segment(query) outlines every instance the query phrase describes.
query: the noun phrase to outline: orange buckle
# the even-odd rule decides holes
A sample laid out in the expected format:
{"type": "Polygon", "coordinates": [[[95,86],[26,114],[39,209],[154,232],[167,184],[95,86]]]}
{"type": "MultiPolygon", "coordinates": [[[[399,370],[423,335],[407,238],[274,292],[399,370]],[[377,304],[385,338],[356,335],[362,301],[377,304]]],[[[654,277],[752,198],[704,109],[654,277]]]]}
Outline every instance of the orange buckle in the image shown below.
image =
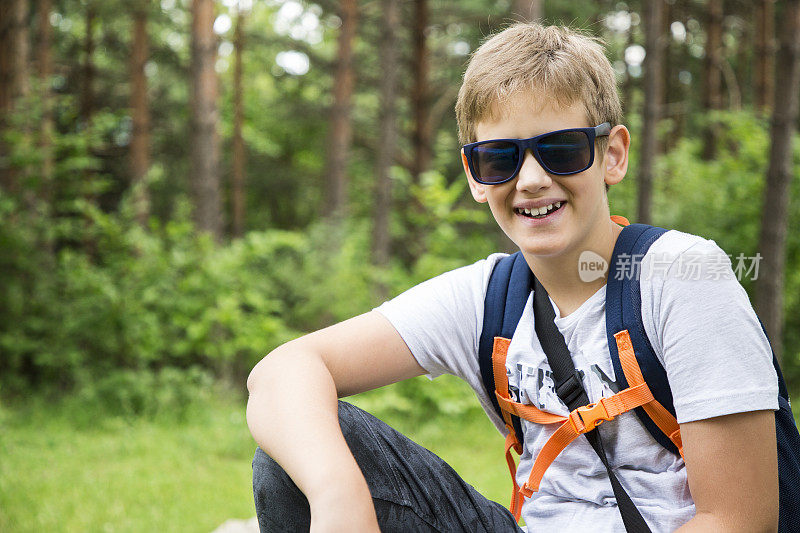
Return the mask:
{"type": "Polygon", "coordinates": [[[604,421],[611,421],[614,417],[609,414],[604,404],[603,399],[599,401],[577,408],[570,413],[569,419],[577,434],[585,433],[594,429],[604,421]]]}

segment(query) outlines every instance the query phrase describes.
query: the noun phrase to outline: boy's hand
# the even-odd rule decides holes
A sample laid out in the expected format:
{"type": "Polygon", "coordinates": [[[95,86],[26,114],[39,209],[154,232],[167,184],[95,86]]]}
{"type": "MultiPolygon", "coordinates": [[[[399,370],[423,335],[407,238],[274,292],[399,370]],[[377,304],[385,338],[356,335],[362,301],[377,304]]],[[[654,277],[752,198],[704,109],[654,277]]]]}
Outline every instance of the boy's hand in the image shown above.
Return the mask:
{"type": "Polygon", "coordinates": [[[365,485],[354,490],[348,490],[337,483],[332,483],[326,494],[318,494],[310,501],[311,517],[310,533],[338,533],[344,531],[362,533],[380,533],[377,519],[372,498],[365,485]]]}

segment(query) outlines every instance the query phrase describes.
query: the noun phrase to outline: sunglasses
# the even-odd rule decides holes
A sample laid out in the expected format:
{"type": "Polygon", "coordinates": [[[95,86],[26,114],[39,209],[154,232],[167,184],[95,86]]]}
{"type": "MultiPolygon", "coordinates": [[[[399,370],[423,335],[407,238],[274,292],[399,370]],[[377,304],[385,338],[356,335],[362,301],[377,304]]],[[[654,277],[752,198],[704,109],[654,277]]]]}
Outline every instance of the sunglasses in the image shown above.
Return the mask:
{"type": "Polygon", "coordinates": [[[526,139],[496,139],[476,142],[462,146],[472,177],[479,183],[489,185],[504,183],[516,177],[521,168],[526,150],[530,149],[534,157],[546,172],[557,175],[569,175],[582,172],[591,167],[594,161],[595,151],[595,138],[602,136],[609,136],[611,129],[610,123],[606,122],[595,127],[566,129],[546,133],[526,139]]]}

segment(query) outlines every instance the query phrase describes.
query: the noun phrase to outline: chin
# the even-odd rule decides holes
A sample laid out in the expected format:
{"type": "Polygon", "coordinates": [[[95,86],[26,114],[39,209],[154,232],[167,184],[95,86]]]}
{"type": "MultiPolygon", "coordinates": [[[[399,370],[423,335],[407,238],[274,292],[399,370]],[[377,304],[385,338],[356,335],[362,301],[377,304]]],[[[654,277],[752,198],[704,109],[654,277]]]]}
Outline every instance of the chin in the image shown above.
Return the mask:
{"type": "Polygon", "coordinates": [[[516,243],[520,249],[524,254],[539,257],[555,257],[561,255],[567,251],[567,245],[560,239],[544,239],[528,238],[516,243]]]}

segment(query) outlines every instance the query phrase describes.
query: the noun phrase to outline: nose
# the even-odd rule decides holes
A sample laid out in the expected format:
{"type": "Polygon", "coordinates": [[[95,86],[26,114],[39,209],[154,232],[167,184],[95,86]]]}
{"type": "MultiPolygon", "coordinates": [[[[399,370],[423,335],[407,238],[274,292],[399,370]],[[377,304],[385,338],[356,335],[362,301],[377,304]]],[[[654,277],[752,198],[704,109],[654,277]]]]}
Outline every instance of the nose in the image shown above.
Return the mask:
{"type": "Polygon", "coordinates": [[[552,179],[549,175],[534,157],[530,150],[526,150],[521,168],[517,177],[516,186],[516,190],[523,191],[534,192],[549,187],[552,183],[552,179]]]}

